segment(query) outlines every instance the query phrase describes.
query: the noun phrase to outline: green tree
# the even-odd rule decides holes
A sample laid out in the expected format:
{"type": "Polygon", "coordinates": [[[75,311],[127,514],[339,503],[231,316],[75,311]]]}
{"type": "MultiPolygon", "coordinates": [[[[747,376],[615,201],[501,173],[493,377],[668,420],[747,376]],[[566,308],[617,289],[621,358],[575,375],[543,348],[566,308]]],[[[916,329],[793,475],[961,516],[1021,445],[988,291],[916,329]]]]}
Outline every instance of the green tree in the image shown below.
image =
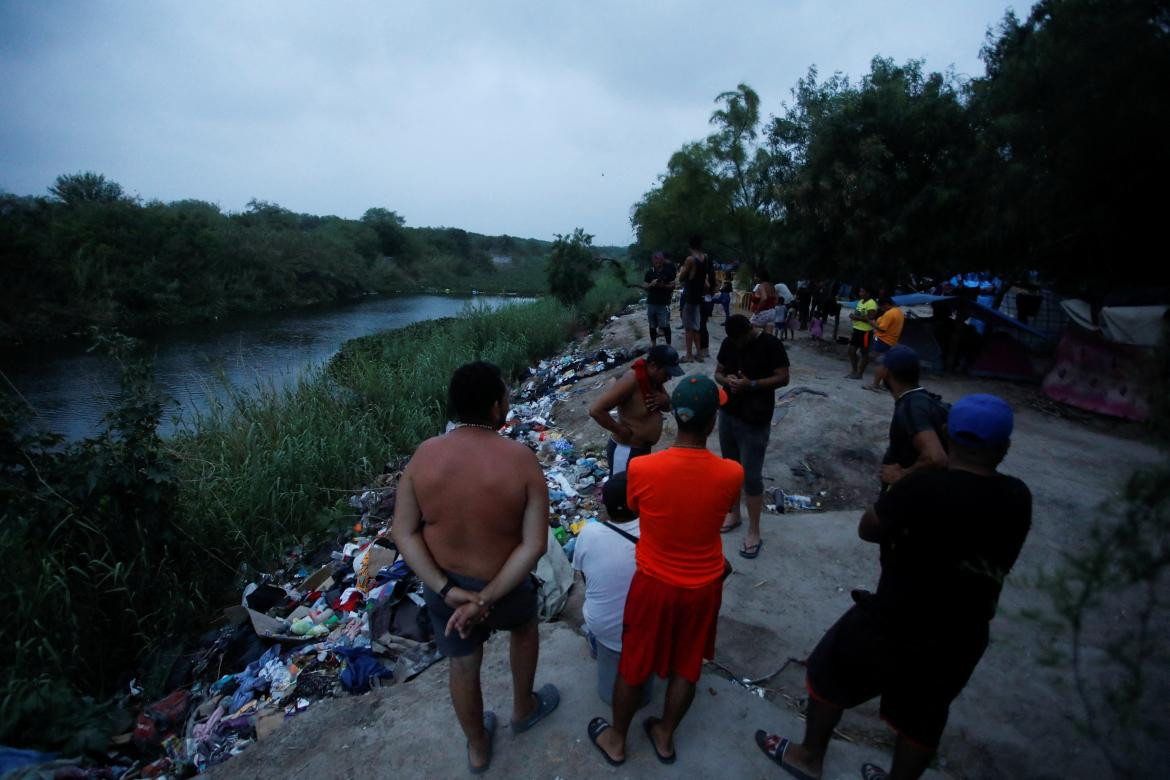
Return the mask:
{"type": "Polygon", "coordinates": [[[368,209],[361,218],[361,222],[371,227],[377,236],[379,250],[383,256],[392,257],[399,261],[407,261],[409,241],[404,226],[406,220],[395,212],[383,208],[377,207],[368,209]]]}
{"type": "Polygon", "coordinates": [[[747,260],[751,265],[762,262],[766,252],[768,230],[775,201],[768,173],[772,164],[770,152],[758,143],[759,123],[759,96],[748,86],[740,83],[736,90],[720,94],[715,101],[721,105],[709,118],[716,131],[702,141],[689,143],[669,158],[666,172],[632,209],[631,222],[638,237],[636,254],[644,254],[655,249],[663,249],[679,255],[685,252],[687,237],[696,233],[705,237],[707,248],[718,255],[747,260]]]}
{"type": "Polygon", "coordinates": [[[47,189],[51,195],[67,205],[74,206],[85,203],[105,203],[118,201],[125,198],[123,190],[119,184],[106,179],[103,175],[92,172],[59,175],[54,184],[47,189]]]}
{"type": "MultiPolygon", "coordinates": [[[[996,34],[990,34],[982,55],[988,72],[972,84],[972,108],[983,142],[981,167],[987,172],[977,209],[983,214],[988,253],[1020,269],[1041,269],[1062,288],[1097,296],[1119,283],[1118,263],[1135,263],[1161,242],[1162,199],[1150,195],[1160,190],[1170,173],[1170,149],[1163,138],[1170,116],[1164,75],[1170,71],[1170,8],[1164,0],[1040,0],[1022,22],[1009,12],[996,34]]],[[[1170,266],[1153,262],[1142,268],[1140,285],[1170,285],[1170,266]]]]}
{"type": "Polygon", "coordinates": [[[645,194],[632,210],[631,222],[637,235],[637,245],[647,257],[651,251],[664,250],[680,257],[686,250],[685,242],[691,234],[698,233],[706,237],[709,245],[723,242],[726,225],[727,204],[715,174],[708,149],[702,144],[690,143],[672,155],[658,185],[645,194]]]}
{"type": "Polygon", "coordinates": [[[556,235],[547,265],[547,274],[549,289],[553,296],[566,305],[572,305],[581,301],[593,286],[593,273],[597,265],[591,249],[593,236],[585,233],[583,229],[578,227],[569,235],[556,235]]]}
{"type": "Polygon", "coordinates": [[[706,141],[719,193],[724,204],[727,228],[734,253],[754,266],[764,262],[768,228],[775,209],[775,200],[770,180],[771,156],[769,150],[757,142],[760,120],[758,93],[742,82],[736,90],[722,93],[715,100],[724,106],[712,114],[709,122],[718,129],[706,141]]]}
{"type": "Polygon", "coordinates": [[[911,274],[940,274],[962,262],[972,229],[962,205],[976,135],[968,122],[960,89],[951,76],[923,72],[920,61],[899,66],[883,58],[874,58],[870,72],[855,87],[840,75],[818,84],[815,69],[794,89],[794,105],[770,125],[769,140],[778,162],[773,166],[775,188],[781,202],[775,234],[783,255],[802,271],[826,267],[839,276],[883,278],[892,283],[911,274]]]}

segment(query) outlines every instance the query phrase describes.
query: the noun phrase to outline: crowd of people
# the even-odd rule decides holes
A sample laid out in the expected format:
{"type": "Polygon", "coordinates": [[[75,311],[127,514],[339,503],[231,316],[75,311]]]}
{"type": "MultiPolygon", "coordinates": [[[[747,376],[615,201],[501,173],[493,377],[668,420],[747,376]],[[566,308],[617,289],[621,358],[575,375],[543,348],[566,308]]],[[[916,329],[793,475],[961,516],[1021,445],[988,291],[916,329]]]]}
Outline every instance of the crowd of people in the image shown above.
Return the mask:
{"type": "MultiPolygon", "coordinates": [[[[667,681],[662,712],[640,722],[650,748],[664,765],[676,761],[675,733],[691,705],[704,660],[713,658],[724,580],[732,570],[719,535],[740,528],[744,508],[749,521],[738,554],[749,561],[760,556],[764,468],[777,389],[789,382],[789,358],[780,337],[801,308],[786,308],[766,274],[758,271],[751,317],[725,310],[724,337],[709,375],[680,366],[706,360],[705,325],[723,287],[697,236],[680,268],[656,254],[645,278],[652,347],[600,396],[589,413],[608,433],[610,476],[600,491],[609,520],[585,525],[576,544],[573,565],[585,580],[585,631],[597,664],[597,695],[612,711],[583,725],[604,762],[616,766],[627,760],[630,724],[649,700],[654,676],[667,681]],[[685,358],[670,344],[670,308],[675,285],[681,282],[685,358]],[[659,449],[665,414],[672,414],[677,432],[667,447],[659,449]],[[718,430],[719,455],[708,449],[708,439],[718,430]]],[[[851,316],[850,377],[862,377],[872,348],[879,366],[873,384],[894,398],[888,446],[876,481],[881,487],[859,520],[858,536],[881,550],[876,590],[853,592],[855,605],[827,630],[807,661],[808,717],[801,742],[760,729],[754,739],[766,756],[797,778],[820,778],[833,729],[845,710],[880,696],[882,715],[898,734],[890,770],[864,765],[864,778],[917,778],[928,767],[944,729],[950,704],[963,688],[987,646],[988,630],[1005,577],[1016,560],[1031,523],[1031,494],[1022,482],[997,470],[1010,445],[1014,413],[1004,401],[991,395],[969,395],[950,406],[921,386],[918,355],[898,342],[902,319],[887,297],[874,301],[865,289],[851,316]]],[[[490,765],[497,718],[483,707],[480,679],[483,644],[494,630],[510,631],[513,690],[511,730],[524,733],[556,709],[561,694],[552,686],[535,687],[539,643],[533,568],[547,541],[548,491],[535,456],[527,447],[495,434],[508,413],[508,392],[497,368],[482,362],[462,366],[451,379],[448,404],[454,428],[421,444],[400,481],[393,536],[407,563],[425,583],[427,606],[441,650],[450,658],[450,695],[467,743],[468,769],[478,775],[490,765]]]]}

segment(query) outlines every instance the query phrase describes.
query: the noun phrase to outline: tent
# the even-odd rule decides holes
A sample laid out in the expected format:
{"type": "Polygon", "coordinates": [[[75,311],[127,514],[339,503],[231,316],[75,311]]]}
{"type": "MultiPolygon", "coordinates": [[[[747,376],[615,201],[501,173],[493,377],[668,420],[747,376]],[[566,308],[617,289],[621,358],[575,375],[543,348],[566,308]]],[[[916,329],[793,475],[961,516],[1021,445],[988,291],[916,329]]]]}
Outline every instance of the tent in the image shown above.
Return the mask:
{"type": "Polygon", "coordinates": [[[1150,392],[1147,366],[1154,348],[1164,336],[1170,306],[1108,306],[1101,309],[1095,321],[1089,303],[1073,299],[1061,304],[1070,321],[1057,350],[1055,363],[1041,385],[1050,398],[1075,407],[1120,418],[1142,421],[1148,418],[1150,392]]]}

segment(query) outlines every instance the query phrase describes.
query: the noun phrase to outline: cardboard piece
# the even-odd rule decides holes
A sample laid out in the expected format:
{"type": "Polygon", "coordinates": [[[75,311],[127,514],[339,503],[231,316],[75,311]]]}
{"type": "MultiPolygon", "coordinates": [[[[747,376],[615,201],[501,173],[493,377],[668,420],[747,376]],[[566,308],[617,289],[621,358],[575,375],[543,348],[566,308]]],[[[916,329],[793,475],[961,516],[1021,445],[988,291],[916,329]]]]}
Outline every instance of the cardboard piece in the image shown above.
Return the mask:
{"type": "Polygon", "coordinates": [[[231,606],[224,611],[225,617],[234,624],[239,625],[249,620],[255,632],[259,637],[287,644],[304,644],[318,640],[315,638],[295,635],[282,632],[284,627],[288,621],[276,619],[242,606],[231,606]]]}
{"type": "Polygon", "coordinates": [[[299,592],[305,594],[315,591],[326,591],[332,586],[333,582],[332,575],[333,565],[323,566],[305,580],[299,587],[299,592]]]}
{"type": "Polygon", "coordinates": [[[368,549],[354,558],[354,573],[360,573],[363,567],[365,567],[371,581],[383,567],[393,565],[398,557],[398,551],[373,543],[368,549]],[[364,566],[366,557],[369,561],[368,567],[364,566]]]}

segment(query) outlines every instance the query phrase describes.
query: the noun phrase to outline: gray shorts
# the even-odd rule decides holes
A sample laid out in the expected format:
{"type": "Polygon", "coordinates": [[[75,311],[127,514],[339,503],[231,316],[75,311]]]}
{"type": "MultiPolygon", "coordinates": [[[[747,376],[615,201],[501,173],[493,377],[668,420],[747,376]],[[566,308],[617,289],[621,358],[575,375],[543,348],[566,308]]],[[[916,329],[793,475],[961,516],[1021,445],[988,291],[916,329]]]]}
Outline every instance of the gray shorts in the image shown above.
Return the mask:
{"type": "MultiPolygon", "coordinates": [[[[586,628],[587,638],[596,655],[597,671],[597,693],[602,702],[607,705],[612,705],[612,694],[617,677],[621,654],[607,647],[593,637],[586,628]]],[[[649,704],[654,688],[654,679],[652,675],[646,684],[641,705],[639,709],[649,704]]]]}
{"type": "Polygon", "coordinates": [[[660,328],[669,329],[670,325],[670,306],[665,304],[647,304],[646,310],[650,329],[658,329],[660,328]]]}
{"type": "Polygon", "coordinates": [[[689,331],[700,331],[700,303],[693,304],[683,303],[681,307],[681,316],[683,328],[689,331]]]}
{"type": "Polygon", "coordinates": [[[759,496],[763,494],[762,468],[770,435],[770,424],[753,425],[736,416],[720,410],[719,415],[719,439],[722,457],[739,462],[745,470],[744,493],[749,496],[759,496]]]}
{"type": "MultiPolygon", "coordinates": [[[[533,577],[529,574],[518,586],[495,603],[487,619],[473,628],[470,637],[465,640],[454,630],[449,637],[445,634],[448,621],[454,612],[438,594],[425,587],[423,594],[434,631],[436,645],[443,655],[450,658],[471,655],[497,630],[513,630],[523,627],[536,618],[538,611],[537,586],[533,577]]],[[[448,576],[458,587],[477,592],[487,586],[487,582],[447,571],[448,576]]]]}

